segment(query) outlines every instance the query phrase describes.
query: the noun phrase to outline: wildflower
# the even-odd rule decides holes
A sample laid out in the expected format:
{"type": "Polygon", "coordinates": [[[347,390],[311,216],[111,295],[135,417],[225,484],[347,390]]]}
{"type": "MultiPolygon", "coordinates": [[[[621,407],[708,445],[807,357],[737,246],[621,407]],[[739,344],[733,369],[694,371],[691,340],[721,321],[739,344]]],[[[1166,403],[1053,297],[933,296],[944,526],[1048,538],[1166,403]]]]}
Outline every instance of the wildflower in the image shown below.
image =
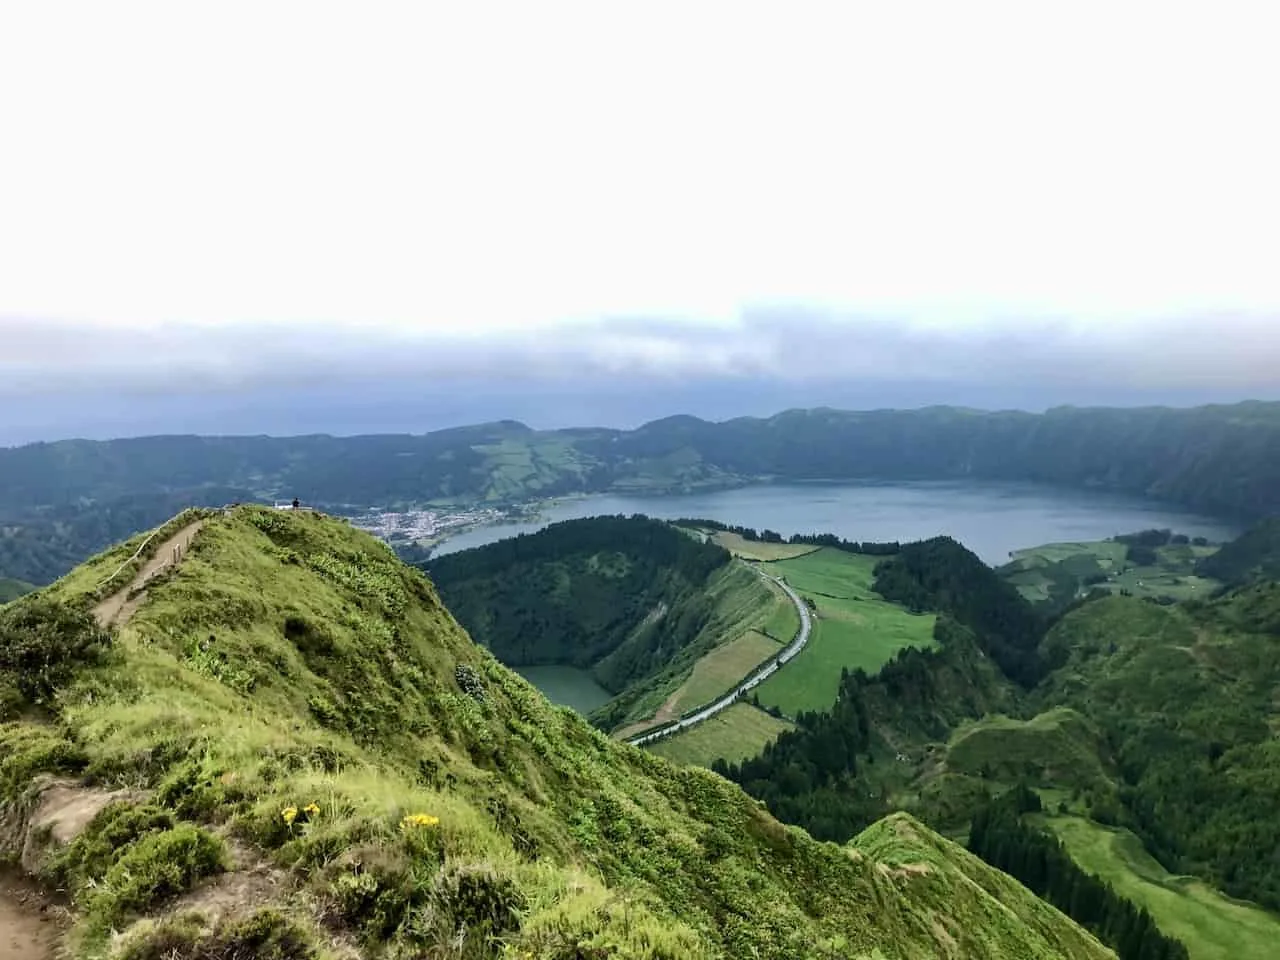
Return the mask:
{"type": "Polygon", "coordinates": [[[295,806],[287,806],[281,812],[281,816],[286,824],[292,826],[298,815],[298,808],[295,806]]]}
{"type": "Polygon", "coordinates": [[[319,805],[313,802],[305,806],[304,810],[308,815],[309,818],[313,818],[319,815],[321,811],[319,805]]]}
{"type": "Polygon", "coordinates": [[[428,814],[420,813],[405,816],[401,821],[401,825],[403,829],[432,827],[440,824],[440,818],[428,814]]]}

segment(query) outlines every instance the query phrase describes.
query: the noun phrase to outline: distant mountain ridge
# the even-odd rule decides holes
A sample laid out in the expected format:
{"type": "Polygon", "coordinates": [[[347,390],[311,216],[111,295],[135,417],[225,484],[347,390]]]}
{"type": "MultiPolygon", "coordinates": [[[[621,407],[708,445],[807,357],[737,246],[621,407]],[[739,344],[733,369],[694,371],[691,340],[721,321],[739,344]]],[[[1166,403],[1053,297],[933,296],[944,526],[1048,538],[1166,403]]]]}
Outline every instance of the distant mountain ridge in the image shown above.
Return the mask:
{"type": "MultiPolygon", "coordinates": [[[[1280,512],[1280,403],[1253,401],[1234,405],[1191,408],[1054,408],[1042,414],[935,407],[912,410],[843,411],[826,408],[791,410],[766,419],[740,418],[714,423],[687,416],[668,417],[631,430],[592,428],[538,431],[512,419],[418,435],[262,437],[165,436],[100,442],[64,441],[0,450],[0,520],[39,523],[50,509],[98,511],[120,498],[159,494],[204,503],[212,488],[233,499],[297,497],[329,508],[518,501],[547,496],[613,491],[661,493],[730,487],[756,481],[965,479],[1040,482],[1157,497],[1207,513],[1252,519],[1280,512]]],[[[173,512],[171,502],[142,522],[68,548],[71,562],[173,512]]],[[[45,582],[51,573],[6,562],[0,539],[0,574],[45,582]]]]}

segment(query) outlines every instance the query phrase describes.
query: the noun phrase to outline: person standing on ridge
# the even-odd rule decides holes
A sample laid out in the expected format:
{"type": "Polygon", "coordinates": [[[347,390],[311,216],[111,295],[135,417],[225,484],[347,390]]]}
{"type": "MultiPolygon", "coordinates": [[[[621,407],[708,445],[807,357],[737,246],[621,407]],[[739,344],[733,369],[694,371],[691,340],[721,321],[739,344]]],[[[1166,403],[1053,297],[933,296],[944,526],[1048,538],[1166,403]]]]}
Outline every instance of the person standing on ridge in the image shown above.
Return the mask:
{"type": "Polygon", "coordinates": [[[295,497],[292,502],[292,509],[296,511],[300,508],[300,503],[299,499],[295,497]]]}

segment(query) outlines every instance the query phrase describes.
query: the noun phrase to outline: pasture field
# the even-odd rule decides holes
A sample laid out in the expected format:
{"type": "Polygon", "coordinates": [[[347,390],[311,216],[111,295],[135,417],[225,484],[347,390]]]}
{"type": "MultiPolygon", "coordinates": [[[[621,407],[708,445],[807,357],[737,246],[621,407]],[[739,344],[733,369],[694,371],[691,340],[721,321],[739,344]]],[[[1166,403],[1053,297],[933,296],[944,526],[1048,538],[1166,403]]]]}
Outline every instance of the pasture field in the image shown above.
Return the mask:
{"type": "Polygon", "coordinates": [[[1111,541],[1048,544],[1014,552],[1012,560],[998,571],[1032,603],[1067,599],[1095,587],[1115,592],[1126,591],[1137,597],[1167,597],[1180,601],[1208,595],[1220,585],[1217,581],[1197,576],[1194,571],[1196,561],[1215,552],[1218,548],[1213,546],[1171,545],[1156,548],[1157,564],[1136,566],[1126,561],[1126,544],[1111,541]]]}
{"type": "Polygon", "coordinates": [[[771,543],[747,540],[737,533],[722,531],[713,535],[712,540],[738,557],[755,561],[773,561],[793,558],[816,552],[818,548],[812,545],[800,544],[771,543]]]}
{"type": "Polygon", "coordinates": [[[783,649],[783,645],[753,629],[726,643],[722,644],[698,660],[688,678],[672,698],[671,711],[678,715],[715,699],[739,683],[758,666],[783,649]]]}
{"type": "Polygon", "coordinates": [[[1146,852],[1139,839],[1127,830],[1106,827],[1089,820],[1072,816],[1038,817],[1063,842],[1077,865],[1107,881],[1119,894],[1146,908],[1162,931],[1184,942],[1192,960],[1238,960],[1276,956],[1280,951],[1280,918],[1250,903],[1231,899],[1199,880],[1170,874],[1146,852]]]}
{"type": "Polygon", "coordinates": [[[822,548],[803,556],[761,565],[770,573],[781,577],[813,606],[815,614],[813,634],[803,651],[774,676],[757,688],[759,702],[793,716],[802,711],[827,710],[835,703],[842,669],[876,672],[901,649],[911,646],[925,648],[932,646],[935,615],[913,615],[899,605],[886,601],[871,590],[875,565],[881,558],[852,554],[832,548],[822,548]]]}
{"type": "Polygon", "coordinates": [[[747,703],[739,702],[698,725],[666,739],[658,741],[646,749],[677,763],[708,767],[717,759],[736,763],[758,754],[780,734],[794,727],[791,723],[778,719],[747,703]]]}

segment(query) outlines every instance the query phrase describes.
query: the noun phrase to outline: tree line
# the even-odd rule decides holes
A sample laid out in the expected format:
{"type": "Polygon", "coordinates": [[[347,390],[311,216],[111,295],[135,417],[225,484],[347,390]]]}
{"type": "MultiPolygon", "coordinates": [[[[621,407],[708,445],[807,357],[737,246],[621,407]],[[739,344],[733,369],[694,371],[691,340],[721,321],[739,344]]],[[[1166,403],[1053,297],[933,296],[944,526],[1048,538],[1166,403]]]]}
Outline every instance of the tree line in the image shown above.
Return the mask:
{"type": "Polygon", "coordinates": [[[1147,911],[1120,895],[1106,882],[1078,867],[1057,837],[1026,824],[1024,814],[1042,812],[1039,794],[1022,784],[979,809],[973,818],[968,843],[969,849],[989,864],[1013,876],[1033,892],[1074,919],[1117,952],[1119,960],[1188,960],[1188,952],[1181,942],[1162,933],[1147,911]]]}

